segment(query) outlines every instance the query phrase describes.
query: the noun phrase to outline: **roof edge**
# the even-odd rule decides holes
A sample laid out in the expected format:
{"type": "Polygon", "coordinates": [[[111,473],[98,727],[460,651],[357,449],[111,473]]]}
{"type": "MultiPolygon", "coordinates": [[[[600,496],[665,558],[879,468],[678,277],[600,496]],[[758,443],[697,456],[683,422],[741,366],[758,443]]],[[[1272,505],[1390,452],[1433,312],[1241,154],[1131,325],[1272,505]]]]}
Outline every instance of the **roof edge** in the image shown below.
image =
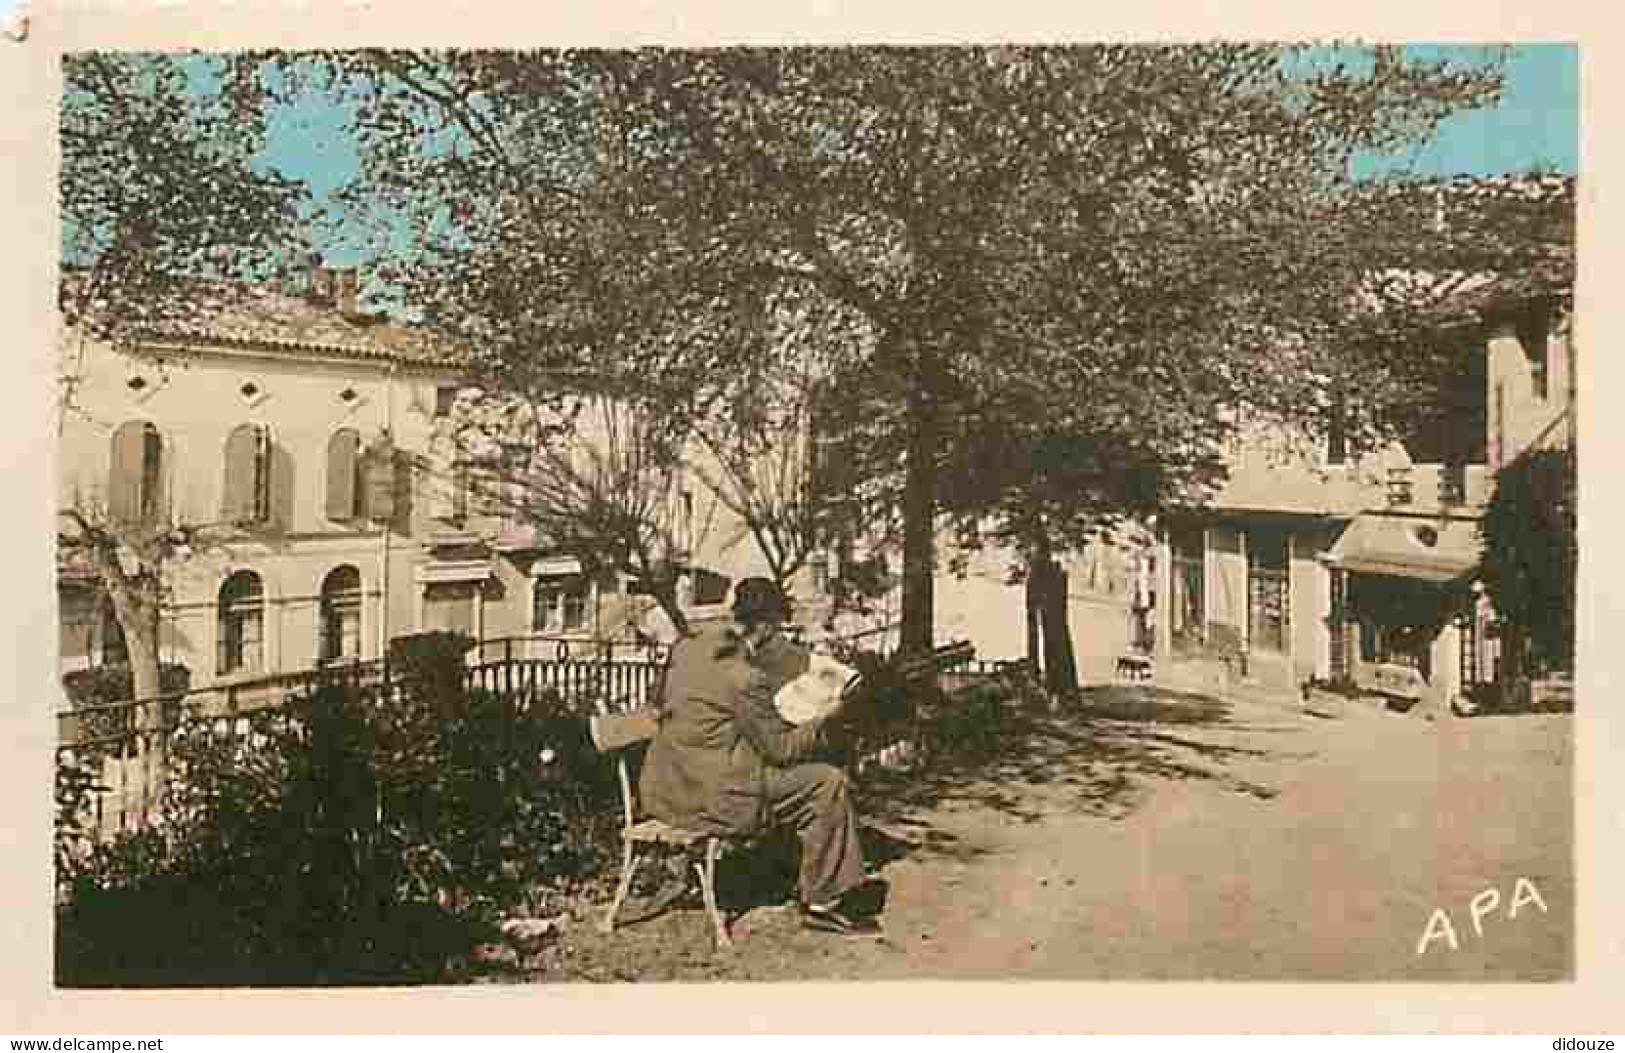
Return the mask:
{"type": "Polygon", "coordinates": [[[394,365],[423,370],[442,370],[461,373],[467,372],[468,363],[449,354],[442,356],[397,353],[384,348],[365,348],[348,345],[257,337],[232,336],[207,332],[145,333],[134,338],[133,343],[144,348],[198,353],[209,351],[241,351],[279,358],[292,351],[326,356],[332,361],[348,364],[363,363],[394,365]]]}

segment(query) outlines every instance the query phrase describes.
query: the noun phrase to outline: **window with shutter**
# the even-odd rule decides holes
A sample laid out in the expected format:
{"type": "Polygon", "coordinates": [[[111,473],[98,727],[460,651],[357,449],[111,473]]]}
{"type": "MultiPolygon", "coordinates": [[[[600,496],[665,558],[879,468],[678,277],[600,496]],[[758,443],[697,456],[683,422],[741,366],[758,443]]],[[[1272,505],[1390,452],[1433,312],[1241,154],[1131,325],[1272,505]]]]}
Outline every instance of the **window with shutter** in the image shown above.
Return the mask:
{"type": "Polygon", "coordinates": [[[534,632],[546,632],[559,628],[559,615],[558,608],[561,592],[559,579],[543,579],[535,582],[533,586],[532,603],[532,627],[534,632]]]}
{"type": "Polygon", "coordinates": [[[162,441],[156,427],[149,424],[143,429],[141,511],[143,521],[151,522],[158,516],[160,509],[159,499],[161,483],[162,441]]]}
{"type": "Polygon", "coordinates": [[[428,514],[434,518],[450,522],[460,521],[466,514],[466,489],[463,476],[464,470],[461,463],[442,458],[429,462],[425,469],[428,494],[431,500],[428,514]]]}
{"type": "Polygon", "coordinates": [[[326,512],[328,519],[339,522],[348,522],[360,518],[359,498],[361,493],[360,438],[356,429],[346,428],[333,433],[328,445],[327,468],[326,512]]]}
{"type": "Polygon", "coordinates": [[[224,496],[222,516],[228,522],[242,524],[264,523],[269,518],[270,439],[268,429],[262,424],[243,424],[234,429],[226,440],[224,496]]]}
{"type": "Polygon", "coordinates": [[[63,660],[81,660],[87,664],[92,656],[98,610],[96,593],[91,588],[64,584],[58,591],[60,605],[59,612],[60,637],[59,646],[60,655],[63,660]]]}
{"type": "Polygon", "coordinates": [[[476,636],[476,606],[479,587],[471,582],[454,582],[450,583],[431,583],[424,588],[424,628],[428,631],[451,631],[472,637],[476,636]]]}
{"type": "Polygon", "coordinates": [[[452,472],[452,488],[451,499],[452,517],[457,520],[466,519],[471,513],[471,492],[473,485],[472,470],[466,462],[458,461],[452,472]]]}
{"type": "Polygon", "coordinates": [[[367,449],[365,460],[365,483],[363,500],[367,516],[374,521],[389,522],[395,518],[396,484],[396,463],[393,445],[387,436],[382,436],[367,449]]]}
{"type": "Polygon", "coordinates": [[[162,440],[156,428],[151,422],[132,421],[121,425],[115,432],[112,439],[108,495],[108,511],[114,521],[124,523],[148,523],[158,514],[161,480],[162,440]]]}
{"type": "Polygon", "coordinates": [[[555,630],[576,631],[588,626],[592,592],[592,580],[584,574],[547,575],[534,581],[532,597],[533,631],[542,632],[555,630]]]}
{"type": "Polygon", "coordinates": [[[590,591],[590,582],[586,577],[577,575],[565,582],[562,591],[561,625],[564,630],[579,630],[585,628],[588,622],[590,591]]]}

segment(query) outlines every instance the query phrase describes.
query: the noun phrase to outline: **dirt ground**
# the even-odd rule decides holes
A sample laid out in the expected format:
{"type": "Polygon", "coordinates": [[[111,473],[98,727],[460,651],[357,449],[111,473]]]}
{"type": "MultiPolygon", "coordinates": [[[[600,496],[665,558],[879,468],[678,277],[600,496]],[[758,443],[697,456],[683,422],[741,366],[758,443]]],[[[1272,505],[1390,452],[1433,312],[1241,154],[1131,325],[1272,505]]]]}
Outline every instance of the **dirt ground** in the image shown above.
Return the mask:
{"type": "Polygon", "coordinates": [[[1555,715],[1424,720],[1350,702],[1335,719],[1305,715],[1289,704],[1214,698],[1155,687],[1091,688],[1080,704],[1023,721],[989,758],[872,791],[864,803],[870,861],[888,884],[884,942],[858,942],[802,931],[787,906],[756,906],[734,923],[735,952],[713,953],[704,914],[688,906],[603,937],[592,928],[594,906],[569,919],[564,936],[530,958],[509,982],[893,979],[1210,980],[1348,981],[1557,980],[1573,976],[1574,912],[1570,717],[1555,715]],[[1442,934],[1418,948],[1437,908],[1448,918],[1457,945],[1442,934]],[[1478,929],[1470,905],[1479,896],[1478,929]]]}

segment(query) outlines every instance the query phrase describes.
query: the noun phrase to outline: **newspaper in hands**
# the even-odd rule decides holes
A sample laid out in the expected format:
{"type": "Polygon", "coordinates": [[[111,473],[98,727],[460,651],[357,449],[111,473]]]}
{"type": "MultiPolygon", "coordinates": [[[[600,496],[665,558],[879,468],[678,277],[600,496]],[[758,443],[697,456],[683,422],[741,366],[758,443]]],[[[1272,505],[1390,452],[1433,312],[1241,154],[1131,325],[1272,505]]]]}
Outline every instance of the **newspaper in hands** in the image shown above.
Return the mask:
{"type": "Polygon", "coordinates": [[[782,718],[790,724],[801,725],[827,716],[838,707],[843,692],[857,676],[856,670],[828,656],[816,654],[811,655],[808,670],[785,685],[775,695],[774,704],[782,718]]]}

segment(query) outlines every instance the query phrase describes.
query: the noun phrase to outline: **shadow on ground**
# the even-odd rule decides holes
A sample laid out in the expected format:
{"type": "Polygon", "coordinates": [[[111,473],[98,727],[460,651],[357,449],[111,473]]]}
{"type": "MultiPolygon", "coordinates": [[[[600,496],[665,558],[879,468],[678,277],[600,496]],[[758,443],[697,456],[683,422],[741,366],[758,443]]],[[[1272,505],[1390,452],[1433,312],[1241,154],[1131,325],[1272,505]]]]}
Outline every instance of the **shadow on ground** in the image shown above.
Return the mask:
{"type": "MultiPolygon", "coordinates": [[[[1236,721],[1232,704],[1203,695],[1135,686],[1087,689],[1058,709],[1026,706],[990,692],[973,692],[949,699],[932,724],[931,759],[923,768],[906,772],[882,771],[861,780],[858,803],[865,861],[877,872],[913,854],[969,862],[990,854],[993,847],[961,836],[943,813],[965,807],[989,809],[1008,822],[1035,824],[1061,811],[1123,820],[1141,806],[1158,782],[1197,780],[1264,801],[1276,797],[1277,789],[1231,771],[1238,763],[1291,757],[1291,753],[1225,744],[1226,732],[1293,729],[1285,720],[1278,726],[1236,721]]],[[[793,895],[798,854],[792,837],[770,838],[719,867],[718,893],[725,909],[739,915],[789,901],[793,895]]],[[[644,904],[662,898],[658,892],[629,908],[636,926],[666,911],[642,919],[644,904]]],[[[698,907],[692,890],[671,907],[698,907]]],[[[679,869],[666,878],[690,886],[679,869]]]]}
{"type": "Polygon", "coordinates": [[[881,773],[865,781],[861,802],[869,858],[880,867],[913,853],[972,859],[986,852],[942,829],[932,810],[966,806],[990,809],[1012,822],[1031,825],[1060,810],[1117,820],[1132,815],[1160,782],[1196,780],[1263,801],[1276,797],[1278,789],[1232,770],[1239,764],[1305,755],[1225,744],[1225,732],[1294,732],[1299,730],[1284,719],[1279,725],[1237,721],[1232,704],[1203,695],[1144,686],[1112,686],[1087,689],[1056,709],[1007,703],[976,713],[945,712],[942,723],[949,728],[925,771],[881,773]]]}

